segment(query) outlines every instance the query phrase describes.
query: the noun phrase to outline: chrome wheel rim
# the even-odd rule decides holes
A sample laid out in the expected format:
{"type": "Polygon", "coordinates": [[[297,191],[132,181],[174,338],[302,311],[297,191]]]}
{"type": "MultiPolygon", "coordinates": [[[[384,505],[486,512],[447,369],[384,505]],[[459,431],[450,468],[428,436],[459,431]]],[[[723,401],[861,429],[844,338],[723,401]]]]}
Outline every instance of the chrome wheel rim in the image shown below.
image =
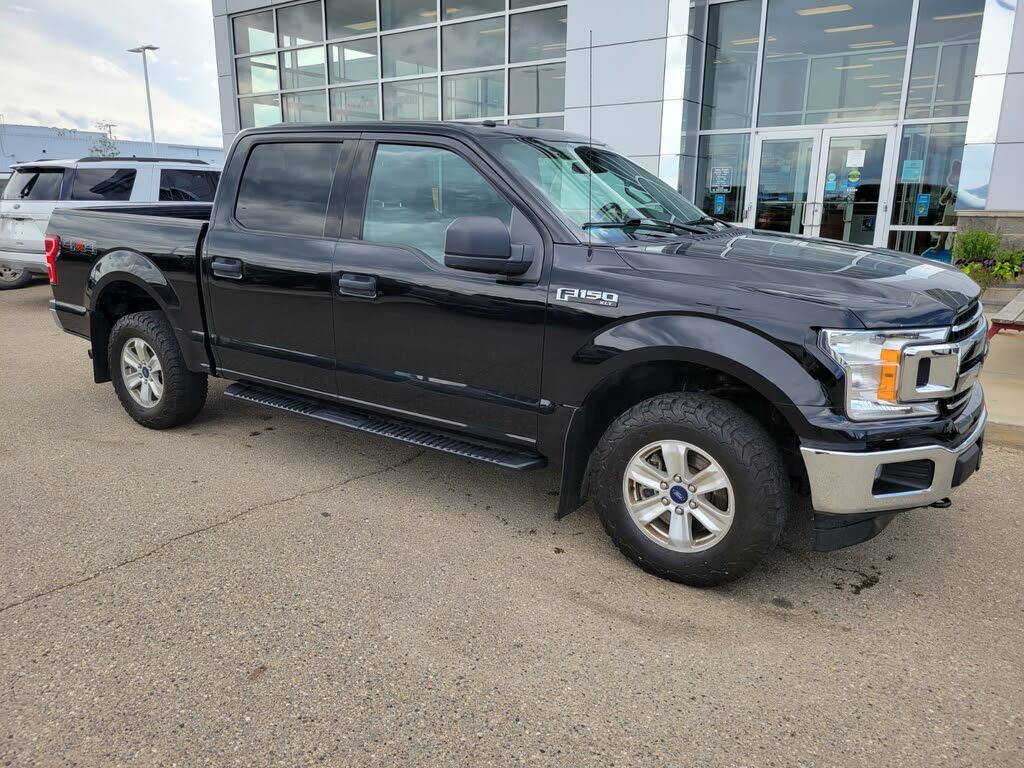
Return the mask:
{"type": "Polygon", "coordinates": [[[731,482],[723,468],[707,451],[682,441],[668,440],[648,444],[636,453],[627,464],[623,480],[623,496],[626,508],[634,524],[649,538],[665,548],[678,552],[689,553],[704,551],[718,544],[728,533],[734,518],[735,496],[731,482]]]}
{"type": "Polygon", "coordinates": [[[135,402],[146,408],[154,407],[160,402],[164,388],[164,377],[160,361],[149,344],[140,338],[129,338],[122,348],[121,359],[121,367],[123,379],[128,392],[135,402]]]}
{"type": "Polygon", "coordinates": [[[22,269],[16,269],[6,265],[0,265],[0,281],[5,282],[15,282],[21,278],[24,272],[22,269]]]}

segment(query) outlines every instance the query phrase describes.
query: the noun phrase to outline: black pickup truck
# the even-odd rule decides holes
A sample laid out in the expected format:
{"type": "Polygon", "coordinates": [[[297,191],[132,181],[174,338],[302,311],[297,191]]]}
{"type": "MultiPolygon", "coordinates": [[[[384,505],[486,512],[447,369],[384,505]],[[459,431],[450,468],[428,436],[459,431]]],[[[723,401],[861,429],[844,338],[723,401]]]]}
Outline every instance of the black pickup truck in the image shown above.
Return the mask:
{"type": "Polygon", "coordinates": [[[891,251],[738,228],[710,219],[657,177],[602,145],[569,133],[483,125],[377,123],[281,126],[243,131],[231,148],[214,204],[159,209],[57,210],[50,222],[46,249],[58,325],[90,341],[94,378],[112,384],[125,410],[141,425],[159,429],[185,424],[203,408],[209,375],[232,379],[227,396],[520,471],[552,464],[560,468],[559,517],[591,498],[609,535],[625,554],[653,574],[695,585],[717,585],[748,573],[779,541],[793,493],[809,493],[815,513],[815,547],[832,550],[874,537],[900,509],[949,505],[948,495],[979,467],[986,412],[978,376],[988,345],[977,285],[953,268],[891,251]]]}

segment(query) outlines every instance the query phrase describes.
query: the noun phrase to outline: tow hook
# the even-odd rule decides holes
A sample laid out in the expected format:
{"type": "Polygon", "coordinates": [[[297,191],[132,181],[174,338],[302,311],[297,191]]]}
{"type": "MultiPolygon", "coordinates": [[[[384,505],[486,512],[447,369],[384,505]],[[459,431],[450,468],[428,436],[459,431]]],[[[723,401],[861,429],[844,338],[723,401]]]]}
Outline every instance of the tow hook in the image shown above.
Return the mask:
{"type": "Polygon", "coordinates": [[[944,509],[951,507],[952,503],[950,498],[946,497],[931,504],[929,506],[933,508],[944,509]]]}

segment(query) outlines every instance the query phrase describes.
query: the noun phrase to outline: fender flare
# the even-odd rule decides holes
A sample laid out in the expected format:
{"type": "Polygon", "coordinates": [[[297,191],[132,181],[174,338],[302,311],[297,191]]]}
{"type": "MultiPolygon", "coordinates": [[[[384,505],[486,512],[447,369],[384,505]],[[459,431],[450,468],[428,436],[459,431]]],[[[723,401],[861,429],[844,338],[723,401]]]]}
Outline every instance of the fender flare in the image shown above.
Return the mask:
{"type": "MultiPolygon", "coordinates": [[[[639,318],[599,331],[574,353],[573,364],[592,364],[592,372],[582,378],[592,383],[585,392],[567,393],[562,402],[578,402],[566,429],[562,453],[562,477],[557,516],[562,517],[575,509],[583,502],[583,485],[595,436],[589,431],[595,396],[631,368],[648,363],[674,363],[695,365],[725,373],[760,393],[775,407],[797,435],[805,434],[809,427],[799,406],[828,406],[829,396],[825,387],[803,363],[776,341],[752,329],[714,317],[685,315],[658,315],[639,318]]],[[[793,344],[805,353],[804,344],[793,344]]]]}

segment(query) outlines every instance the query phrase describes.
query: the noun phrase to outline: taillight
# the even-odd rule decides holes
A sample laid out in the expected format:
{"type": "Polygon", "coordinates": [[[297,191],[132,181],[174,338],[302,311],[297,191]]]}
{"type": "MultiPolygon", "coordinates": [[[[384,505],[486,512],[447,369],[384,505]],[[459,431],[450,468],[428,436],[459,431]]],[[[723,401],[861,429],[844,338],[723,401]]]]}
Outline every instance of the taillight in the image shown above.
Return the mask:
{"type": "Polygon", "coordinates": [[[57,285],[58,281],[57,277],[56,264],[59,248],[59,238],[54,235],[45,235],[45,254],[48,271],[49,283],[52,285],[57,285]]]}

